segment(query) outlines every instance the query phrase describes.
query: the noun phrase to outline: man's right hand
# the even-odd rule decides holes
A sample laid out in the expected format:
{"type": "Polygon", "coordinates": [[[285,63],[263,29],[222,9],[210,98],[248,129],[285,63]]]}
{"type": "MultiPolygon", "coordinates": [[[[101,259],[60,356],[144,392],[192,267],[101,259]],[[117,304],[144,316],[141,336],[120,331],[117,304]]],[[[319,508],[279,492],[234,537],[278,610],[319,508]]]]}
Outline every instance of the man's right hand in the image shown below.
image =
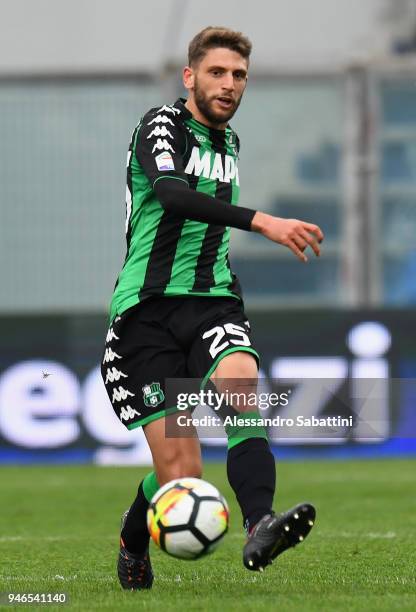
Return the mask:
{"type": "Polygon", "coordinates": [[[287,219],[276,217],[257,211],[252,220],[251,225],[252,231],[256,231],[272,241],[283,245],[287,247],[303,262],[309,261],[304,253],[307,246],[311,247],[316,256],[320,256],[320,249],[319,244],[323,241],[324,237],[323,233],[317,225],[295,219],[287,219]]]}

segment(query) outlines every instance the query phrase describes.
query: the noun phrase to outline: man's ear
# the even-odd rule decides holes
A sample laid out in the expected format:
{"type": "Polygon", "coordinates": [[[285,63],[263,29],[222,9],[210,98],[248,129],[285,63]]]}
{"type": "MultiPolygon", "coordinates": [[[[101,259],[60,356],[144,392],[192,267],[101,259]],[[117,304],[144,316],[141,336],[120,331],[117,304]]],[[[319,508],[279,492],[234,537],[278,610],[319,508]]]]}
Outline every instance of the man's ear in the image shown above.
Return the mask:
{"type": "Polygon", "coordinates": [[[192,89],[194,86],[194,73],[192,69],[188,66],[186,66],[183,70],[183,81],[184,87],[188,90],[192,89]]]}

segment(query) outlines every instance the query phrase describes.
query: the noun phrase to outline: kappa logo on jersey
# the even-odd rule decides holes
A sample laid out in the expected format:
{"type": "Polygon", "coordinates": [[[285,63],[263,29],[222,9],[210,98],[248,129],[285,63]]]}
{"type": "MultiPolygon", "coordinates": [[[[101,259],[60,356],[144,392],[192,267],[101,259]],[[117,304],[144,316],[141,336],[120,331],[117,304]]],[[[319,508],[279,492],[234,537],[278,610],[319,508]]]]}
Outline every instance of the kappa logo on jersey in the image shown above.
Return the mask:
{"type": "Polygon", "coordinates": [[[185,169],[185,173],[192,174],[213,180],[229,183],[232,179],[236,179],[236,184],[239,185],[239,177],[237,165],[234,158],[229,155],[224,155],[224,166],[223,163],[221,153],[214,153],[210,151],[205,151],[201,158],[199,147],[194,146],[191,153],[188,163],[185,169]]]}
{"type": "Polygon", "coordinates": [[[149,407],[153,407],[158,405],[164,401],[165,397],[163,392],[160,387],[160,382],[152,382],[150,385],[146,385],[142,388],[143,394],[143,398],[145,406],[149,407]]]}
{"type": "Polygon", "coordinates": [[[174,115],[179,114],[180,114],[181,111],[173,106],[169,105],[170,106],[164,105],[157,111],[158,115],[160,113],[166,112],[174,114],[174,115]]]}
{"type": "Polygon", "coordinates": [[[125,378],[129,377],[126,374],[114,367],[107,369],[106,376],[105,385],[109,382],[119,381],[121,377],[125,378]]]}
{"type": "Polygon", "coordinates": [[[119,386],[118,390],[117,388],[113,389],[112,403],[113,402],[126,400],[128,396],[134,397],[134,393],[131,392],[125,389],[121,386],[119,386]]]}
{"type": "Polygon", "coordinates": [[[131,419],[135,416],[141,416],[141,413],[134,409],[129,405],[121,407],[120,413],[120,417],[119,417],[121,421],[127,421],[131,419]]]}
{"type": "Polygon", "coordinates": [[[159,171],[170,171],[175,169],[174,164],[172,157],[170,153],[166,151],[164,151],[155,157],[155,160],[159,171]]]}
{"type": "MultiPolygon", "coordinates": [[[[198,134],[195,134],[195,137],[197,141],[202,143],[206,142],[207,139],[206,136],[198,134]]],[[[191,132],[193,131],[191,130],[190,130],[191,132]]]]}
{"type": "Polygon", "coordinates": [[[147,125],[151,125],[154,123],[170,124],[170,125],[174,126],[174,124],[173,122],[168,116],[164,115],[157,115],[156,117],[149,122],[148,123],[147,125]]]}
{"type": "Polygon", "coordinates": [[[155,150],[165,150],[169,151],[174,152],[174,150],[172,146],[164,139],[162,139],[158,138],[158,139],[152,150],[152,154],[155,150]]]}
{"type": "Polygon", "coordinates": [[[121,359],[121,356],[114,352],[111,348],[107,348],[105,351],[104,357],[103,360],[103,364],[114,361],[114,359],[121,359]]]}
{"type": "Polygon", "coordinates": [[[106,339],[106,343],[110,342],[114,339],[119,340],[119,338],[114,332],[112,327],[110,327],[107,334],[106,339]]]}
{"type": "Polygon", "coordinates": [[[147,137],[147,139],[149,139],[153,136],[163,136],[161,137],[167,136],[173,139],[173,136],[171,132],[164,126],[160,127],[161,126],[156,126],[151,133],[147,137]]]}

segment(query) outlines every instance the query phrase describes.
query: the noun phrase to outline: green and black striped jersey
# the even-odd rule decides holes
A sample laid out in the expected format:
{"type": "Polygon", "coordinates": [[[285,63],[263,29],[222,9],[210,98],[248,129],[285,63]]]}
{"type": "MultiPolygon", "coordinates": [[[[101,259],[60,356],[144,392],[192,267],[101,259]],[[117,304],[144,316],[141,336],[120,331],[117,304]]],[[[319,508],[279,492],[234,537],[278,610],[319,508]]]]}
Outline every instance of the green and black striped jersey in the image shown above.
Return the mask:
{"type": "Polygon", "coordinates": [[[184,104],[184,100],[180,99],[173,105],[167,105],[151,110],[143,117],[133,133],[128,154],[126,201],[127,213],[126,218],[127,254],[113,294],[110,316],[111,320],[129,308],[152,296],[230,296],[240,300],[241,294],[238,280],[231,270],[228,258],[230,228],[182,218],[171,211],[165,210],[156,196],[154,187],[158,181],[182,181],[188,184],[190,189],[205,193],[233,205],[237,204],[239,196],[239,178],[237,165],[239,144],[237,134],[229,127],[224,130],[212,129],[195,120],[184,104]]]}

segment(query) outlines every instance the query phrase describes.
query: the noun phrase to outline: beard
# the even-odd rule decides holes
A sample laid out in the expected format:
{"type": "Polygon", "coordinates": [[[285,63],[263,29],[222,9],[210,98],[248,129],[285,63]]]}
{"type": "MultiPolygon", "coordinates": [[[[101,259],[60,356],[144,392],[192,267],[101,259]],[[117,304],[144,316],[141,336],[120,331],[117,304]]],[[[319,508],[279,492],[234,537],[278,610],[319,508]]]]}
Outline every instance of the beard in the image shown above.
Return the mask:
{"type": "Polygon", "coordinates": [[[201,113],[208,121],[210,123],[214,125],[220,125],[229,121],[234,115],[240,105],[242,94],[239,99],[235,101],[229,110],[222,110],[218,111],[213,109],[213,103],[217,96],[208,97],[205,93],[202,88],[199,87],[198,80],[195,78],[194,89],[194,97],[195,103],[201,113]]]}

